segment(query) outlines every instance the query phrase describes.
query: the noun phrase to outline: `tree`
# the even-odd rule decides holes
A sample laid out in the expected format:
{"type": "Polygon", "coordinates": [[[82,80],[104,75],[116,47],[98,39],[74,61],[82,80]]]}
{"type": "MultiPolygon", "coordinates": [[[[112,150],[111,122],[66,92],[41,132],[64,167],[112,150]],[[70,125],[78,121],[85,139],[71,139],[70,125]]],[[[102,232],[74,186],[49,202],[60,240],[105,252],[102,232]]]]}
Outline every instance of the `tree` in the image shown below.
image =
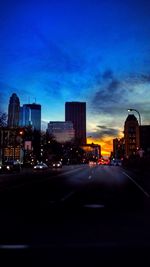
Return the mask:
{"type": "Polygon", "coordinates": [[[49,161],[56,160],[60,160],[62,157],[63,151],[62,144],[58,143],[55,139],[55,138],[51,133],[50,135],[47,131],[46,133],[42,133],[41,139],[41,143],[43,151],[43,160],[47,160],[46,159],[49,161]]]}

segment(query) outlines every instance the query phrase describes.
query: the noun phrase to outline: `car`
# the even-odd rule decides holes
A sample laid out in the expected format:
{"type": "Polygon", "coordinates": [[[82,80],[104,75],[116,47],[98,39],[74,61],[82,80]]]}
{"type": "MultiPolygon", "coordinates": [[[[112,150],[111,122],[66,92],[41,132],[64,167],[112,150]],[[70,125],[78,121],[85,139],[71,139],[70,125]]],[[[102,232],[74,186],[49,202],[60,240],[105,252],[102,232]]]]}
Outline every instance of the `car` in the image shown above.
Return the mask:
{"type": "Polygon", "coordinates": [[[0,166],[2,168],[0,168],[2,173],[7,173],[20,172],[21,170],[21,163],[17,160],[12,160],[4,162],[4,164],[0,166]]]}
{"type": "Polygon", "coordinates": [[[98,164],[94,161],[89,161],[89,166],[96,166],[98,164]]]}
{"type": "Polygon", "coordinates": [[[110,160],[108,159],[103,159],[103,158],[99,160],[98,165],[110,165],[110,160]]]}
{"type": "Polygon", "coordinates": [[[110,165],[113,166],[122,166],[122,161],[121,160],[113,159],[112,161],[111,159],[110,165]]]}
{"type": "Polygon", "coordinates": [[[32,168],[35,170],[47,170],[48,168],[48,166],[44,163],[40,162],[42,163],[39,163],[32,168]]]}
{"type": "Polygon", "coordinates": [[[57,162],[53,162],[52,165],[53,168],[62,168],[62,162],[60,161],[55,161],[57,162]]]}
{"type": "Polygon", "coordinates": [[[1,165],[0,165],[0,172],[1,174],[3,170],[3,166],[1,165]]]}

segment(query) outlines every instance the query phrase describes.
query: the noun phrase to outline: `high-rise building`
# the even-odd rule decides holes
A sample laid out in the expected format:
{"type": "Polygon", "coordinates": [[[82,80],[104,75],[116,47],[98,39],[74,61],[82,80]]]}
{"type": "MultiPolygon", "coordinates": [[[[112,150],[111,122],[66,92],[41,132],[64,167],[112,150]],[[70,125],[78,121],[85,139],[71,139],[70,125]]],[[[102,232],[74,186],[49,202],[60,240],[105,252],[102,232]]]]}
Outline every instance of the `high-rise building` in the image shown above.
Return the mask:
{"type": "Polygon", "coordinates": [[[19,125],[23,127],[24,126],[33,126],[31,127],[35,130],[39,130],[40,132],[41,128],[41,105],[33,103],[34,104],[25,104],[21,107],[20,108],[20,116],[19,125]]]}
{"type": "Polygon", "coordinates": [[[8,109],[8,126],[11,127],[18,127],[19,125],[19,116],[20,106],[20,102],[18,97],[14,92],[11,97],[10,97],[8,109]]]}
{"type": "Polygon", "coordinates": [[[140,127],[140,147],[144,152],[145,155],[150,155],[150,125],[143,125],[141,126],[140,127]]]}
{"type": "Polygon", "coordinates": [[[127,158],[133,155],[136,155],[139,149],[140,144],[139,131],[139,126],[137,118],[132,114],[129,114],[125,122],[124,129],[125,148],[125,155],[127,158]]]}
{"type": "Polygon", "coordinates": [[[71,142],[73,141],[75,136],[75,132],[73,127],[73,123],[68,121],[67,122],[59,121],[52,121],[48,123],[48,127],[47,132],[54,137],[56,141],[60,143],[71,142]]]}
{"type": "Polygon", "coordinates": [[[71,121],[75,130],[75,138],[76,142],[77,142],[81,145],[85,145],[86,143],[86,103],[84,102],[66,102],[65,105],[65,121],[71,121]]]}

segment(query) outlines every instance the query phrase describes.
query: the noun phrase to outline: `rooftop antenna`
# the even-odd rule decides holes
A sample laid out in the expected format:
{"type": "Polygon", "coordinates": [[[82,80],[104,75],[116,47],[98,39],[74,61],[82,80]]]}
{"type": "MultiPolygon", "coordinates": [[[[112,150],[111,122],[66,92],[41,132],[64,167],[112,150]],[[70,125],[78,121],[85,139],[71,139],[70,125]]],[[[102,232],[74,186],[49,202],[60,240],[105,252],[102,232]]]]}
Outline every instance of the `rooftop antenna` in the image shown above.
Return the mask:
{"type": "Polygon", "coordinates": [[[35,99],[35,104],[36,102],[36,97],[35,99]]]}
{"type": "Polygon", "coordinates": [[[30,104],[30,95],[28,98],[28,104],[30,104]]]}

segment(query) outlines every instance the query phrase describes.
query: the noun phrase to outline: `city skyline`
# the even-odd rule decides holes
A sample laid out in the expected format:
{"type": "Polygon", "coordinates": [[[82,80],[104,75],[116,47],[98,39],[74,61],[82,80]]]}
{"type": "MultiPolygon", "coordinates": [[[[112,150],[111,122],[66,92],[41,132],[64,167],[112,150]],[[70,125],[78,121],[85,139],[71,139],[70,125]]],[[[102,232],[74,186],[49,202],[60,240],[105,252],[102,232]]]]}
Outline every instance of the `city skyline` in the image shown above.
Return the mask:
{"type": "MultiPolygon", "coordinates": [[[[110,141],[104,141],[100,139],[100,135],[101,133],[99,131],[99,137],[98,135],[96,140],[93,136],[89,136],[87,130],[86,132],[87,144],[90,144],[94,143],[100,145],[102,148],[102,154],[105,156],[109,156],[113,149],[113,139],[110,139],[110,141]]],[[[109,129],[110,131],[114,131],[114,133],[113,137],[115,138],[119,138],[119,139],[123,137],[124,130],[121,131],[120,135],[119,135],[116,130],[116,136],[115,133],[115,129],[111,128],[113,129],[109,129]]],[[[22,106],[20,105],[20,116],[21,114],[21,110],[23,106],[34,106],[39,106],[42,108],[40,104],[34,103],[31,104],[22,104],[24,105],[22,106]]],[[[43,128],[42,125],[42,119],[41,121],[41,130],[46,131],[50,122],[44,122],[43,128]]],[[[70,102],[65,102],[64,105],[64,117],[65,115],[65,108],[66,104],[73,103],[86,104],[86,101],[85,103],[83,102],[72,101],[70,102]]],[[[126,120],[130,116],[134,116],[137,120],[139,124],[139,119],[136,114],[135,116],[133,113],[135,111],[138,112],[135,110],[130,110],[132,113],[127,115],[126,120]]],[[[103,129],[101,130],[104,131],[105,131],[107,135],[109,135],[108,131],[106,127],[98,127],[103,129]]],[[[10,100],[14,94],[18,99],[20,104],[20,96],[19,98],[14,92],[11,97],[10,95],[10,100]]],[[[23,127],[27,125],[19,125],[23,127]]],[[[55,122],[53,119],[51,122],[55,122]]],[[[59,121],[57,120],[56,122],[61,122],[59,121]]],[[[21,119],[20,117],[19,121],[21,119]]],[[[125,121],[123,122],[124,124],[125,122],[125,121]]],[[[129,110],[127,111],[129,112],[129,110]]],[[[62,122],[64,121],[60,121],[62,122]]]]}
{"type": "Polygon", "coordinates": [[[1,56],[0,69],[0,103],[2,111],[7,111],[9,97],[14,91],[19,96],[21,104],[31,102],[36,102],[42,104],[42,121],[47,123],[51,120],[56,121],[63,121],[65,118],[64,106],[65,102],[74,101],[87,102],[87,134],[90,142],[100,143],[104,151],[109,153],[112,149],[112,139],[115,137],[121,137],[128,108],[134,108],[140,111],[142,118],[142,124],[150,124],[150,60],[149,53],[150,41],[149,37],[150,23],[150,5],[149,1],[133,0],[135,1],[109,1],[111,0],[101,1],[93,0],[69,1],[65,0],[59,1],[34,1],[16,0],[11,3],[7,0],[2,2],[0,11],[2,18],[0,23],[1,31],[0,58],[1,56]]]}

